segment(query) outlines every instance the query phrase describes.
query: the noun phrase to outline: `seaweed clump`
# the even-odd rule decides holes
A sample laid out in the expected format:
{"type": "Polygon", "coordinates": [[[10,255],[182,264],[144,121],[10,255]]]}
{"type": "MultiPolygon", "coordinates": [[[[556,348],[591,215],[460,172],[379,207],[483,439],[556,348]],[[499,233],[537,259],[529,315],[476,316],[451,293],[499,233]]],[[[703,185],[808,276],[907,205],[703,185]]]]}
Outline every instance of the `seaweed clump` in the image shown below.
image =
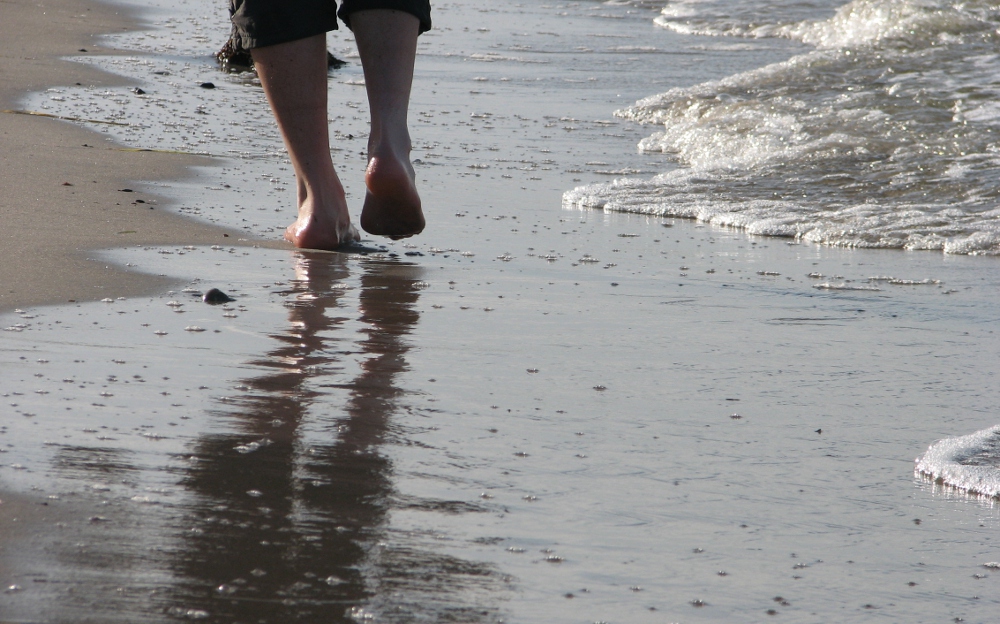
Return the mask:
{"type": "MultiPolygon", "coordinates": [[[[225,72],[230,73],[238,73],[254,71],[254,66],[252,57],[249,51],[238,44],[231,37],[216,55],[218,61],[221,69],[225,72]]],[[[328,67],[332,69],[337,69],[347,64],[347,62],[337,58],[328,51],[327,55],[328,67]]]]}

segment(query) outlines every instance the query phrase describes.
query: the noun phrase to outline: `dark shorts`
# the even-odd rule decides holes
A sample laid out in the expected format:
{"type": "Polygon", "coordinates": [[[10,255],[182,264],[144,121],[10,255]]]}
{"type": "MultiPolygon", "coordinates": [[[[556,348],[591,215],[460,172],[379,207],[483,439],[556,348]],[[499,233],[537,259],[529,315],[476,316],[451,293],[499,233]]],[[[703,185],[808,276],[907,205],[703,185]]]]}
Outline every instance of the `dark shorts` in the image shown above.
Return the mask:
{"type": "Polygon", "coordinates": [[[376,9],[393,9],[412,14],[420,20],[420,33],[431,29],[430,0],[343,0],[338,12],[335,0],[230,0],[230,14],[233,26],[232,36],[235,44],[244,49],[250,49],[269,46],[305,38],[337,29],[337,16],[350,28],[350,16],[353,12],[376,9]]]}

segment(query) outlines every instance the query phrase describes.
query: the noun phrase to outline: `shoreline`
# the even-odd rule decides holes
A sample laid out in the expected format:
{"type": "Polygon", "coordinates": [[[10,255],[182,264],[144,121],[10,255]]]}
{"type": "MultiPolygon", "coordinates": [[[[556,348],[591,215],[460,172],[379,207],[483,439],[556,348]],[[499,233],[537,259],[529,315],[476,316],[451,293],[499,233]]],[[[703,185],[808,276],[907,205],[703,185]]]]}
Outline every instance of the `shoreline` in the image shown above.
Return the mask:
{"type": "MultiPolygon", "coordinates": [[[[933,441],[995,425],[998,276],[980,257],[819,246],[681,219],[565,209],[564,190],[625,171],[654,175],[666,159],[634,150],[650,129],[608,115],[637,97],[781,60],[798,48],[780,41],[735,51],[658,30],[634,4],[484,6],[470,0],[435,7],[435,29],[422,38],[411,111],[415,167],[430,227],[419,238],[385,242],[372,254],[296,252],[279,240],[295,188],[259,88],[219,73],[210,56],[224,6],[156,0],[134,10],[142,30],[102,40],[126,52],[83,60],[122,74],[106,87],[61,87],[24,98],[25,108],[94,120],[139,122],[67,135],[52,120],[16,115],[67,139],[49,149],[76,178],[53,180],[51,195],[91,192],[78,214],[112,245],[64,257],[96,258],[145,289],[170,282],[168,290],[118,300],[125,283],[106,286],[108,301],[32,307],[6,315],[0,391],[8,415],[0,429],[0,580],[10,591],[0,602],[2,622],[357,621],[582,622],[718,622],[779,614],[803,621],[984,620],[999,597],[981,579],[1000,509],[946,494],[913,474],[913,459],[933,441]],[[142,186],[87,175],[95,166],[79,155],[98,154],[129,175],[158,163],[179,175],[187,162],[220,164],[142,186]],[[191,237],[173,244],[133,245],[154,220],[191,237]],[[119,192],[125,184],[176,198],[165,216],[158,197],[119,192]],[[205,305],[200,296],[213,287],[233,296],[228,305],[205,305]],[[222,159],[131,151],[144,148],[218,154],[222,159]],[[113,210],[136,223],[100,232],[113,210]],[[225,243],[196,245],[195,237],[221,232],[225,243]]],[[[368,122],[354,42],[343,30],[327,46],[350,64],[332,74],[329,85],[334,156],[353,207],[361,202],[368,122]]]]}
{"type": "Polygon", "coordinates": [[[5,41],[0,57],[0,109],[5,120],[0,135],[0,186],[8,190],[0,200],[5,220],[2,261],[0,265],[0,312],[20,307],[153,293],[167,288],[175,280],[123,270],[92,258],[96,250],[136,245],[219,244],[235,245],[247,233],[197,222],[165,209],[174,200],[143,190],[143,183],[191,178],[191,167],[212,162],[204,157],[129,151],[96,132],[56,119],[18,113],[23,95],[60,85],[123,86],[127,79],[62,59],[72,54],[103,54],[114,52],[98,44],[101,35],[136,29],[139,20],[124,8],[88,1],[29,3],[21,0],[4,3],[9,19],[0,24],[0,41],[5,41]],[[135,192],[124,195],[122,188],[132,188],[135,192]]]}

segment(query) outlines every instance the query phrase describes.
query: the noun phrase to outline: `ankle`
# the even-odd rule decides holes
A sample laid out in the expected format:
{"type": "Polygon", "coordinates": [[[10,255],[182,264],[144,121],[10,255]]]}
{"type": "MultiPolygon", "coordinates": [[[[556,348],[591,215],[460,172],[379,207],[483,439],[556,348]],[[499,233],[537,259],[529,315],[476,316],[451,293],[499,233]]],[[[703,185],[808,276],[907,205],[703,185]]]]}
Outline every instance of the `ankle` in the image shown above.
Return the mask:
{"type": "Polygon", "coordinates": [[[412,144],[407,128],[403,126],[392,131],[379,131],[373,130],[369,138],[368,147],[369,158],[373,157],[392,158],[403,160],[408,160],[412,149],[412,144]]]}

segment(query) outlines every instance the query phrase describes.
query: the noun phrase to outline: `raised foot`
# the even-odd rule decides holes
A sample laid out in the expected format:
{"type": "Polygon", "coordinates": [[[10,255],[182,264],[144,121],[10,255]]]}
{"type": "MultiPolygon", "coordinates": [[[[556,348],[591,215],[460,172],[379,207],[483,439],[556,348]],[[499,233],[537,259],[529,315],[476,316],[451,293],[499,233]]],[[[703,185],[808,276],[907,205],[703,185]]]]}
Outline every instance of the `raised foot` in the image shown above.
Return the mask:
{"type": "Polygon", "coordinates": [[[284,238],[298,248],[325,250],[332,251],[360,240],[360,236],[356,228],[348,222],[347,225],[324,223],[312,216],[302,216],[285,229],[284,238]]]}
{"type": "Polygon", "coordinates": [[[426,226],[414,180],[414,173],[408,161],[387,157],[374,156],[370,159],[365,178],[368,189],[360,219],[361,226],[367,233],[388,237],[395,240],[409,237],[420,233],[426,226]]]}

